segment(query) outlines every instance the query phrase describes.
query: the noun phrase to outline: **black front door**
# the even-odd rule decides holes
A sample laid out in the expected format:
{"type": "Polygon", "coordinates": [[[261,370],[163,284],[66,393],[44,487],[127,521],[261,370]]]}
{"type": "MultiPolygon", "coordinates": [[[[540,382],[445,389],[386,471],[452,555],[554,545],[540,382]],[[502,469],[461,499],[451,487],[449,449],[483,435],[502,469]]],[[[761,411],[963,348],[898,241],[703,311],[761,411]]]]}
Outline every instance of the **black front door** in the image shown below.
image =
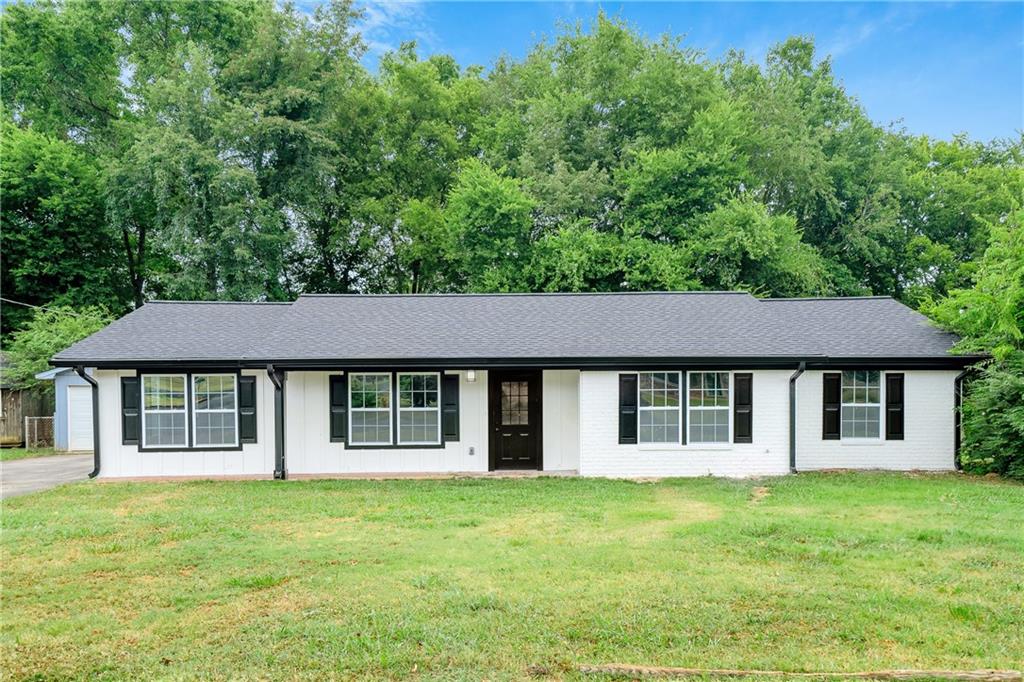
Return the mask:
{"type": "Polygon", "coordinates": [[[490,469],[538,469],[542,468],[541,449],[541,375],[539,371],[490,371],[489,379],[490,469]]]}

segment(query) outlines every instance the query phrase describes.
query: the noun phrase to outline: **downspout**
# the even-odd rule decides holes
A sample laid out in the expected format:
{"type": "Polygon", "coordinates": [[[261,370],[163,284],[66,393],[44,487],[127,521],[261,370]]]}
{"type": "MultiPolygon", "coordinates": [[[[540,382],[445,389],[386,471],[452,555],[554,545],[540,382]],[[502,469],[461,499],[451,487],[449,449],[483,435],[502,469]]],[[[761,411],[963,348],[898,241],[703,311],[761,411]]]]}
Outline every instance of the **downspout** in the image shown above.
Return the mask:
{"type": "Polygon", "coordinates": [[[287,479],[285,456],[285,414],[284,391],[285,373],[280,370],[276,370],[272,364],[268,364],[267,373],[275,388],[274,400],[275,432],[274,446],[275,450],[275,462],[274,479],[283,480],[287,479]]]}
{"type": "Polygon", "coordinates": [[[94,478],[98,476],[100,472],[100,439],[99,416],[98,412],[99,408],[99,386],[97,381],[86,373],[83,366],[75,366],[74,371],[91,386],[92,405],[93,437],[94,469],[88,474],[89,478],[94,478]]]}
{"type": "Polygon", "coordinates": [[[791,473],[797,473],[796,460],[796,436],[797,430],[796,407],[796,381],[804,372],[806,368],[806,361],[801,361],[797,369],[791,376],[789,380],[789,468],[791,473]]]}
{"type": "Polygon", "coordinates": [[[956,471],[962,470],[961,462],[962,430],[962,414],[963,388],[964,380],[969,372],[969,368],[965,367],[954,379],[954,463],[956,471]]]}

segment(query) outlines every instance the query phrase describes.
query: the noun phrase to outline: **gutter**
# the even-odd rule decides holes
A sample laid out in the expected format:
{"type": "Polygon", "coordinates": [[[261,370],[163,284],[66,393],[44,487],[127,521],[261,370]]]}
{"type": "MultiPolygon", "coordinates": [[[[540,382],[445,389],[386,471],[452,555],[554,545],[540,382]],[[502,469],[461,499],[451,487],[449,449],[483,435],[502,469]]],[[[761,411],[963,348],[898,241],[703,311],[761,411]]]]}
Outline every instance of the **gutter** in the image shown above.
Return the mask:
{"type": "Polygon", "coordinates": [[[752,369],[786,369],[804,361],[807,369],[857,369],[866,366],[895,370],[924,369],[963,369],[966,365],[985,360],[988,356],[883,357],[775,356],[707,356],[639,357],[635,356],[581,357],[538,356],[520,358],[498,357],[315,358],[224,358],[220,359],[198,358],[151,358],[119,359],[53,358],[50,363],[58,367],[69,367],[81,364],[103,369],[166,369],[183,366],[194,367],[264,369],[271,363],[274,367],[295,371],[333,370],[342,367],[352,370],[374,370],[417,369],[443,367],[447,369],[470,369],[559,368],[588,370],[649,369],[662,369],[667,365],[709,369],[733,369],[739,366],[752,369]]]}
{"type": "Polygon", "coordinates": [[[955,469],[959,471],[962,470],[961,460],[962,432],[962,413],[963,391],[964,381],[968,374],[970,368],[964,368],[954,379],[954,461],[955,469]]]}
{"type": "Polygon", "coordinates": [[[93,443],[94,465],[93,471],[88,474],[88,478],[94,478],[99,475],[101,462],[100,443],[99,412],[99,386],[97,381],[86,373],[83,366],[79,365],[73,369],[81,378],[91,385],[93,432],[93,443]]]}
{"type": "Polygon", "coordinates": [[[274,480],[287,480],[285,453],[285,439],[284,435],[285,425],[285,409],[284,394],[285,372],[276,368],[271,364],[267,364],[266,369],[267,373],[275,388],[274,400],[275,432],[274,437],[275,461],[274,480]]]}
{"type": "Polygon", "coordinates": [[[789,380],[789,468],[791,473],[797,473],[796,460],[796,433],[797,429],[796,408],[796,380],[805,372],[807,362],[801,361],[797,369],[791,376],[789,380]]]}

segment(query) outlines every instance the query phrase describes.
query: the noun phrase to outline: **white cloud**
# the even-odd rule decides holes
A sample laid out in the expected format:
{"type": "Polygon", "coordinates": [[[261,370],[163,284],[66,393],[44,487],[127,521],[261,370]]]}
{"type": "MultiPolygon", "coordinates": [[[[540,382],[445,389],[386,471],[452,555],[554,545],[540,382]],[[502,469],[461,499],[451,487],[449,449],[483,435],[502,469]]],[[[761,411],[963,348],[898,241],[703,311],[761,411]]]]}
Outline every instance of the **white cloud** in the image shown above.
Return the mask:
{"type": "Polygon", "coordinates": [[[825,48],[823,52],[835,58],[848,53],[871,40],[878,32],[898,33],[911,26],[918,19],[921,9],[917,6],[908,4],[891,6],[881,17],[869,19],[858,23],[854,22],[845,24],[840,27],[825,48]]]}
{"type": "Polygon", "coordinates": [[[364,14],[362,20],[356,25],[356,29],[362,36],[371,55],[375,57],[397,49],[403,41],[414,39],[419,46],[432,50],[437,46],[438,38],[429,25],[423,2],[419,0],[368,0],[357,4],[364,14]]]}

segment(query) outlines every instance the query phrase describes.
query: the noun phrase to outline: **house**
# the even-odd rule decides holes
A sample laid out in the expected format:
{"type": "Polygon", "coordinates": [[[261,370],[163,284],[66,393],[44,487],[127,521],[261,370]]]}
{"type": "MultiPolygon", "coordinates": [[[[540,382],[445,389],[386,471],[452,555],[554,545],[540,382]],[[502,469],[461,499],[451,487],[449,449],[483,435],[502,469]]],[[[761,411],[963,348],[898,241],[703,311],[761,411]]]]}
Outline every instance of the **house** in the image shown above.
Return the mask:
{"type": "Polygon", "coordinates": [[[923,316],[888,297],[758,299],[744,292],[686,293],[391,295],[304,295],[292,303],[151,302],[52,358],[57,367],[71,367],[95,388],[97,473],[103,477],[188,476],[313,476],[347,474],[462,472],[522,469],[622,477],[718,475],[748,476],[834,468],[949,470],[956,466],[955,392],[965,367],[979,358],[951,355],[955,337],[931,326],[923,316]]]}
{"type": "Polygon", "coordinates": [[[53,441],[55,450],[72,451],[90,451],[93,447],[92,398],[90,384],[70,368],[55,368],[36,374],[37,380],[54,382],[53,441]]]}

